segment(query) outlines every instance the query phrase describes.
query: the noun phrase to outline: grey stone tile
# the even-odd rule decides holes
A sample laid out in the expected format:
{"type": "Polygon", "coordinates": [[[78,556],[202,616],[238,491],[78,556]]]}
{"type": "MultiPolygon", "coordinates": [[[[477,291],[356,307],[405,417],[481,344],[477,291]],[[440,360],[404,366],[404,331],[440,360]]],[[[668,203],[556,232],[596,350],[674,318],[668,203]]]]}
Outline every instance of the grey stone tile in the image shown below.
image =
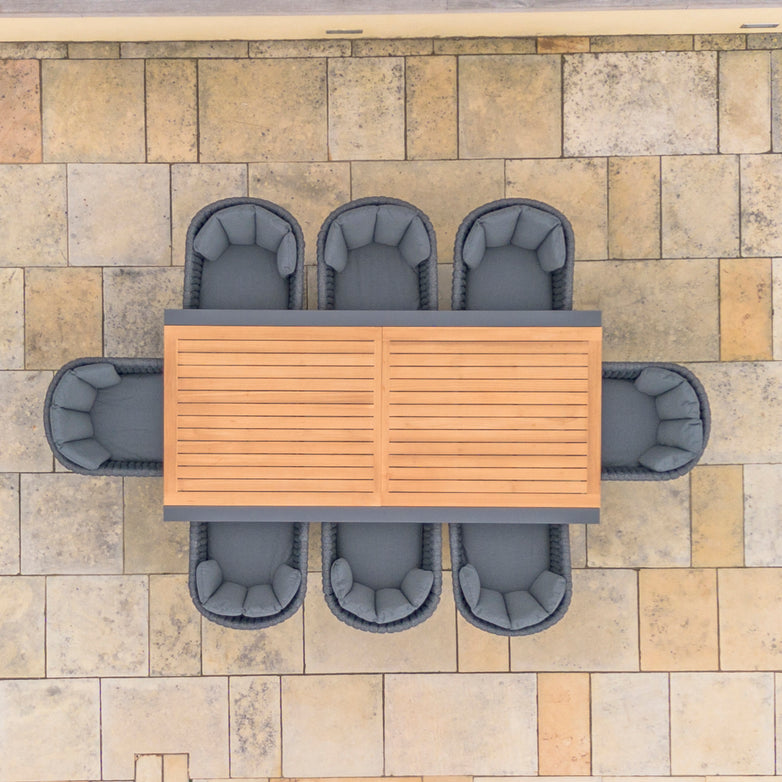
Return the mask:
{"type": "Polygon", "coordinates": [[[45,579],[41,577],[6,576],[0,578],[0,677],[9,679],[38,678],[45,676],[45,624],[46,588],[45,579]]]}
{"type": "Polygon", "coordinates": [[[778,218],[779,203],[782,196],[782,157],[775,155],[748,155],[741,157],[741,252],[742,256],[763,257],[782,255],[782,226],[778,218]]]}
{"type": "Polygon", "coordinates": [[[0,369],[24,369],[24,273],[22,269],[10,269],[0,269],[0,369]]]}
{"type": "Polygon", "coordinates": [[[782,567],[782,536],[779,529],[779,522],[782,517],[782,464],[745,464],[744,469],[744,536],[745,564],[749,567],[782,567]]]}
{"type": "Polygon", "coordinates": [[[53,373],[46,372],[4,371],[0,373],[0,407],[3,411],[3,447],[0,451],[0,472],[47,472],[52,470],[53,458],[45,437],[42,420],[42,407],[46,392],[53,373]]]}
{"type": "Polygon", "coordinates": [[[150,676],[198,676],[201,672],[201,616],[195,607],[189,592],[187,575],[152,575],[150,579],[150,622],[149,626],[150,646],[150,676]]]}
{"type": "Polygon", "coordinates": [[[275,676],[262,677],[233,677],[229,678],[231,772],[233,776],[250,777],[280,777],[282,773],[281,766],[282,739],[281,732],[280,693],[280,678],[275,676]]]}
{"type": "Polygon", "coordinates": [[[649,53],[576,54],[564,56],[564,153],[569,156],[612,155],[682,154],[717,152],[717,65],[715,52],[649,53]]]}
{"type": "Polygon", "coordinates": [[[67,44],[63,42],[2,42],[0,45],[0,59],[52,59],[63,58],[67,56],[67,44]]]}
{"type": "Polygon", "coordinates": [[[249,57],[281,58],[300,57],[350,57],[352,42],[348,39],[331,39],[327,40],[275,40],[249,41],[249,57]]]}
{"type": "Polygon", "coordinates": [[[402,56],[431,55],[433,51],[433,40],[429,38],[372,39],[362,39],[358,38],[352,41],[352,56],[368,57],[381,56],[402,56]]]}
{"type": "Polygon", "coordinates": [[[20,540],[19,521],[19,476],[14,473],[0,473],[0,574],[7,575],[14,575],[19,573],[20,560],[19,553],[20,540]]]}
{"type": "Polygon", "coordinates": [[[768,152],[771,147],[771,61],[769,52],[745,51],[728,51],[719,54],[719,144],[721,153],[735,153],[768,152]]]}
{"type": "Polygon", "coordinates": [[[782,48],[782,36],[778,33],[753,33],[747,35],[747,49],[778,49],[782,48]]]}
{"type": "Polygon", "coordinates": [[[111,42],[72,42],[67,44],[68,59],[115,59],[119,57],[120,52],[119,43],[111,42]]]}
{"type": "Polygon", "coordinates": [[[574,286],[574,309],[595,309],[603,312],[603,360],[711,361],[719,359],[718,302],[718,262],[714,260],[694,260],[680,261],[662,260],[658,261],[616,261],[577,263],[574,286]]]}
{"type": "Polygon", "coordinates": [[[83,476],[72,474],[52,474],[48,475],[21,475],[21,555],[22,573],[29,574],[118,574],[122,572],[122,479],[114,477],[83,476]]]}
{"type": "Polygon", "coordinates": [[[699,34],[694,36],[694,50],[716,50],[721,51],[746,49],[746,35],[735,33],[730,33],[726,34],[699,34]]]}
{"type": "Polygon", "coordinates": [[[153,41],[151,42],[122,42],[121,47],[121,57],[126,58],[224,58],[247,57],[248,43],[244,41],[153,41]]]}

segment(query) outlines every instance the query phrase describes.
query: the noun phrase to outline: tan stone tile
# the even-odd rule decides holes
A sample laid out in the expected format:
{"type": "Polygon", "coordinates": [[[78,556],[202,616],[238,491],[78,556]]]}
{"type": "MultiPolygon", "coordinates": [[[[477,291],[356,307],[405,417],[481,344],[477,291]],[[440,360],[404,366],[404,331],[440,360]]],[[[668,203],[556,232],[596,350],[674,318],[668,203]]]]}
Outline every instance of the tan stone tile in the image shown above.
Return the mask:
{"type": "Polygon", "coordinates": [[[687,567],[690,563],[690,492],[689,481],[686,476],[672,481],[605,481],[602,487],[600,524],[589,525],[587,536],[588,566],[594,567],[687,567]]]}
{"type": "Polygon", "coordinates": [[[326,64],[323,59],[293,59],[287,60],[258,59],[254,60],[206,60],[198,62],[200,158],[202,162],[226,162],[254,160],[326,160],[327,154],[326,64]]]}
{"type": "Polygon", "coordinates": [[[64,363],[79,356],[100,356],[102,352],[102,310],[101,269],[51,268],[34,268],[27,270],[25,277],[25,334],[26,364],[29,369],[58,368],[64,363]]]}
{"type": "Polygon", "coordinates": [[[459,672],[509,672],[510,657],[509,652],[509,642],[507,637],[495,635],[482,630],[467,622],[461,615],[457,614],[458,668],[459,672]]]}
{"type": "Polygon", "coordinates": [[[230,677],[229,682],[230,712],[230,740],[231,774],[235,777],[278,777],[281,773],[281,738],[280,677],[230,677]]]}
{"type": "Polygon", "coordinates": [[[185,261],[185,251],[186,235],[191,220],[200,209],[209,204],[224,198],[244,196],[248,195],[247,174],[247,166],[235,164],[202,164],[198,165],[180,164],[171,166],[171,201],[172,223],[172,260],[174,265],[183,265],[185,261]]]}
{"type": "Polygon", "coordinates": [[[537,770],[536,680],[531,674],[493,674],[387,675],[385,681],[385,723],[386,775],[415,774],[535,774],[537,770]],[[437,739],[433,741],[435,725],[437,739]]]}
{"type": "Polygon", "coordinates": [[[587,528],[587,524],[570,524],[568,527],[571,551],[570,553],[571,559],[571,564],[573,568],[583,568],[587,567],[586,540],[587,528]]]}
{"type": "Polygon", "coordinates": [[[282,678],[282,731],[285,738],[282,749],[282,771],[285,777],[381,775],[384,771],[383,756],[383,683],[381,676],[314,676],[282,678]]]}
{"type": "Polygon", "coordinates": [[[564,154],[568,156],[689,154],[717,152],[717,69],[716,54],[712,52],[652,52],[646,53],[575,54],[564,57],[563,83],[564,87],[564,154]]]}
{"type": "MultiPolygon", "coordinates": [[[[422,782],[472,782],[473,777],[467,776],[445,776],[440,775],[436,776],[424,776],[421,778],[422,782]]],[[[412,782],[415,778],[410,778],[410,782],[412,782]]]]}
{"type": "Polygon", "coordinates": [[[776,360],[782,359],[782,258],[772,259],[772,327],[773,355],[776,360]]]}
{"type": "Polygon", "coordinates": [[[109,574],[122,572],[122,479],[102,476],[87,476],[66,473],[43,475],[22,475],[20,488],[21,498],[21,556],[22,572],[30,574],[109,574]]]}
{"type": "Polygon", "coordinates": [[[753,33],[747,35],[747,49],[778,49],[782,48],[782,36],[778,33],[753,33]]]}
{"type": "Polygon", "coordinates": [[[70,165],[68,172],[69,263],[76,266],[142,266],[169,265],[171,261],[169,167],[162,164],[140,165],[70,165]],[[106,226],[113,226],[111,231],[106,231],[106,226]]]}
{"type": "Polygon", "coordinates": [[[0,473],[0,574],[7,575],[15,575],[19,573],[20,559],[19,549],[20,543],[19,508],[19,476],[14,473],[0,473]]]}
{"type": "Polygon", "coordinates": [[[563,212],[572,224],[575,235],[575,259],[604,259],[607,255],[607,168],[605,159],[511,160],[506,165],[506,197],[521,197],[535,199],[551,205],[563,212]]]}
{"type": "Polygon", "coordinates": [[[610,258],[631,259],[660,258],[660,159],[656,157],[637,157],[633,158],[611,158],[608,165],[608,241],[610,258]]]}
{"type": "Polygon", "coordinates": [[[482,38],[434,38],[434,54],[472,55],[477,54],[534,54],[536,50],[536,39],[531,37],[527,38],[497,37],[486,37],[482,38]]]}
{"type": "Polygon", "coordinates": [[[131,162],[144,160],[144,63],[106,60],[49,60],[42,62],[42,96],[43,144],[44,160],[54,162],[131,162]]]}
{"type": "Polygon", "coordinates": [[[188,756],[185,754],[167,754],[163,756],[163,778],[164,782],[189,782],[188,763],[188,756]]]}
{"type": "Polygon", "coordinates": [[[267,629],[250,632],[224,627],[202,618],[202,670],[205,675],[226,674],[257,674],[302,673],[304,669],[303,658],[303,630],[302,610],[283,622],[267,629]]]}
{"type": "Polygon", "coordinates": [[[768,152],[771,146],[770,125],[770,53],[766,51],[726,51],[719,54],[719,150],[724,153],[768,152]]]}
{"type": "Polygon", "coordinates": [[[782,673],[775,673],[775,678],[776,724],[776,734],[777,738],[776,745],[777,767],[777,775],[782,774],[782,673]]]}
{"type": "Polygon", "coordinates": [[[23,269],[0,269],[0,369],[24,369],[24,274],[23,269]]]}
{"type": "Polygon", "coordinates": [[[198,135],[196,62],[192,60],[149,60],[145,64],[147,156],[148,162],[180,162],[195,161],[197,157],[198,135]]]}
{"type": "MultiPolygon", "coordinates": [[[[777,464],[770,465],[748,464],[744,466],[744,536],[746,565],[754,567],[769,567],[782,566],[782,537],[779,533],[779,521],[782,516],[782,466],[777,464]]],[[[739,562],[731,564],[743,564],[739,562]]]]}
{"type": "Polygon", "coordinates": [[[660,261],[619,261],[576,263],[574,288],[574,309],[602,310],[604,327],[603,361],[632,360],[689,361],[697,360],[712,361],[719,358],[718,303],[718,262],[714,260],[695,260],[679,261],[664,260],[660,261]]]}
{"type": "Polygon", "coordinates": [[[150,597],[149,601],[150,624],[149,628],[150,644],[150,676],[192,676],[201,674],[201,629],[200,615],[194,606],[189,593],[186,575],[152,575],[149,582],[150,597]]]}
{"type": "Polygon", "coordinates": [[[572,601],[565,616],[556,624],[542,633],[511,638],[511,671],[638,671],[638,635],[637,578],[633,570],[573,570],[573,592],[572,601]],[[572,643],[574,638],[580,639],[577,644],[572,643]]]}
{"type": "Polygon", "coordinates": [[[597,774],[636,774],[667,775],[670,770],[668,700],[668,677],[664,674],[651,673],[613,674],[591,675],[592,715],[592,771],[597,774]]]}
{"type": "Polygon", "coordinates": [[[444,523],[441,526],[442,552],[442,569],[450,571],[452,568],[450,553],[449,532],[448,524],[444,523]]]}
{"type": "Polygon", "coordinates": [[[148,582],[144,576],[52,576],[47,579],[46,635],[47,663],[47,677],[97,676],[145,676],[148,672],[148,582]]]}
{"type": "Polygon", "coordinates": [[[456,58],[451,56],[422,57],[411,57],[406,60],[406,99],[407,155],[408,160],[457,158],[457,71],[456,58]]]}
{"type": "Polygon", "coordinates": [[[2,42],[0,45],[0,59],[50,59],[63,58],[67,56],[67,44],[60,42],[2,42]]]}
{"type": "Polygon", "coordinates": [[[455,612],[450,574],[444,573],[441,599],[433,615],[416,627],[397,633],[369,633],[348,626],[335,617],[325,602],[322,591],[322,579],[312,572],[308,586],[304,612],[306,646],[305,655],[307,673],[357,673],[431,671],[456,671],[456,643],[455,612]]]}
{"type": "Polygon", "coordinates": [[[538,699],[538,770],[540,775],[589,775],[591,768],[590,710],[590,679],[587,673],[542,673],[537,675],[538,699]]]}
{"type": "Polygon", "coordinates": [[[773,351],[772,336],[772,268],[770,259],[745,259],[725,259],[720,262],[720,357],[722,361],[743,360],[771,360],[773,351]]]}
{"type": "Polygon", "coordinates": [[[699,34],[694,36],[694,48],[696,51],[701,50],[716,50],[721,51],[746,49],[746,34],[731,34],[699,34]]]}
{"type": "Polygon", "coordinates": [[[692,567],[742,566],[744,562],[743,480],[741,466],[732,465],[710,466],[695,466],[690,474],[692,531],[692,567]]]}
{"type": "Polygon", "coordinates": [[[404,59],[399,57],[368,58],[357,59],[335,59],[328,62],[328,139],[329,157],[334,160],[401,159],[405,158],[405,112],[404,59]]]}
{"type": "Polygon", "coordinates": [[[691,367],[702,382],[708,395],[712,419],[710,439],[701,461],[704,464],[777,463],[782,462],[782,410],[777,402],[782,381],[782,365],[771,362],[724,362],[713,364],[698,364],[691,367]]]}
{"type": "Polygon", "coordinates": [[[39,63],[35,60],[0,60],[0,161],[15,163],[36,163],[41,161],[41,129],[39,63]]]}
{"type": "Polygon", "coordinates": [[[317,237],[321,225],[330,212],[350,200],[350,163],[252,163],[249,167],[249,195],[271,201],[289,210],[301,226],[304,234],[306,263],[312,264],[316,263],[317,237]]]}
{"type": "Polygon", "coordinates": [[[459,157],[464,158],[557,157],[561,152],[561,74],[559,58],[546,56],[491,55],[487,56],[462,56],[459,60],[459,157]]]}
{"type": "Polygon", "coordinates": [[[730,257],[739,255],[739,186],[737,156],[706,156],[662,157],[662,246],[663,258],[680,258],[730,257]]]}
{"type": "Polygon", "coordinates": [[[447,263],[438,263],[437,271],[438,283],[438,309],[443,310],[451,310],[451,305],[453,266],[453,262],[447,263]]]}
{"type": "Polygon", "coordinates": [[[311,310],[318,308],[317,297],[317,268],[313,265],[305,266],[305,294],[306,308],[311,310]]]}
{"type": "Polygon", "coordinates": [[[42,403],[52,376],[50,372],[3,371],[0,375],[0,407],[3,411],[3,446],[0,450],[0,472],[25,471],[30,472],[39,471],[44,472],[51,471],[53,460],[43,429],[42,414],[42,403]]]}
{"type": "Polygon", "coordinates": [[[188,524],[179,522],[163,523],[162,479],[155,477],[126,477],[124,481],[124,569],[126,573],[187,573],[188,565],[189,533],[188,524]]]}
{"type": "Polygon", "coordinates": [[[554,54],[565,53],[588,52],[590,49],[590,41],[589,37],[583,36],[550,36],[537,38],[537,54],[554,54]]]}
{"type": "Polygon", "coordinates": [[[352,56],[370,57],[381,56],[404,56],[431,55],[433,51],[433,42],[431,38],[370,39],[356,39],[352,40],[352,56]]]}
{"type": "Polygon", "coordinates": [[[182,303],[183,277],[182,267],[170,268],[107,268],[103,270],[104,336],[104,351],[106,356],[149,357],[159,357],[163,355],[163,318],[165,308],[180,308],[182,303]]]}
{"type": "Polygon", "coordinates": [[[609,52],[644,52],[659,51],[663,53],[679,51],[687,51],[693,49],[693,36],[689,35],[615,35],[611,36],[592,36],[591,41],[591,49],[592,53],[609,52]]]}
{"type": "MultiPolygon", "coordinates": [[[[321,573],[322,568],[321,549],[321,524],[315,523],[309,524],[308,541],[308,573],[321,573]]],[[[308,588],[311,592],[311,584],[308,583],[308,588]]]]}
{"type": "MultiPolygon", "coordinates": [[[[0,722],[0,777],[4,782],[15,780],[93,780],[101,777],[99,681],[95,678],[57,681],[0,681],[0,711],[5,717],[0,722]]],[[[132,768],[125,778],[129,780],[132,776],[132,768]]]]}
{"type": "Polygon", "coordinates": [[[437,237],[439,259],[446,263],[452,262],[453,241],[458,227],[462,220],[471,210],[484,203],[505,197],[503,160],[484,161],[357,162],[351,164],[353,198],[382,194],[411,202],[425,212],[432,221],[437,237]],[[470,182],[470,188],[464,188],[464,182],[470,182]]]}
{"type": "Polygon", "coordinates": [[[687,670],[715,670],[719,667],[718,652],[718,640],[716,574],[714,570],[684,570],[655,569],[639,571],[640,644],[642,669],[656,671],[687,670]]]}
{"type": "Polygon", "coordinates": [[[275,40],[249,41],[249,57],[283,58],[300,57],[349,57],[351,53],[351,39],[335,39],[331,40],[275,40]]]}
{"type": "Polygon", "coordinates": [[[782,148],[782,51],[777,50],[770,53],[771,107],[771,135],[772,151],[779,152],[782,148]]]}
{"type": "Polygon", "coordinates": [[[163,782],[163,756],[159,754],[145,754],[136,756],[135,767],[135,782],[163,782]]]}
{"type": "Polygon", "coordinates": [[[40,577],[8,576],[0,578],[0,678],[33,678],[45,676],[45,634],[44,630],[46,610],[45,595],[45,579],[40,577]]]}
{"type": "Polygon", "coordinates": [[[66,171],[63,165],[0,165],[0,200],[4,204],[0,217],[0,266],[20,267],[39,266],[63,266],[67,264],[66,171]]]}
{"type": "Polygon", "coordinates": [[[229,58],[246,57],[248,50],[248,41],[196,41],[162,41],[140,42],[121,42],[121,57],[126,58],[229,58]]]}
{"type": "Polygon", "coordinates": [[[774,774],[774,686],[773,673],[671,673],[670,679],[671,747],[671,774],[774,774]]]}
{"type": "Polygon", "coordinates": [[[120,52],[118,43],[108,42],[72,42],[67,45],[69,59],[114,59],[118,58],[120,52]]]}
{"type": "Polygon", "coordinates": [[[228,705],[228,680],[221,677],[180,678],[104,679],[101,684],[102,742],[103,778],[108,779],[128,779],[132,777],[134,754],[151,753],[189,753],[192,778],[226,778],[229,772],[228,705]]]}
{"type": "Polygon", "coordinates": [[[782,227],[778,220],[778,208],[782,194],[782,157],[774,155],[747,155],[741,157],[741,253],[745,256],[775,256],[782,255],[782,227]]]}
{"type": "Polygon", "coordinates": [[[747,568],[743,569],[723,569],[719,571],[720,662],[722,670],[779,670],[782,666],[782,650],[779,643],[779,629],[782,624],[782,570],[778,568],[747,568]]]}

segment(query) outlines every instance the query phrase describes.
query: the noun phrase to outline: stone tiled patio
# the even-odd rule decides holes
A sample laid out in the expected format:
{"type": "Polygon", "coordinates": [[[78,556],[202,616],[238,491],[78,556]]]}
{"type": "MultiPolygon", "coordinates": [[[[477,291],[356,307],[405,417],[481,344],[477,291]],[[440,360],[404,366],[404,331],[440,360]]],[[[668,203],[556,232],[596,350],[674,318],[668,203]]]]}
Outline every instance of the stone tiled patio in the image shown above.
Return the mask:
{"type": "Polygon", "coordinates": [[[735,35],[522,39],[192,43],[0,44],[0,403],[3,425],[0,477],[0,782],[59,780],[177,780],[225,778],[431,776],[494,777],[741,777],[782,775],[782,46],[782,36],[735,35]],[[570,216],[577,236],[576,307],[603,310],[606,359],[683,361],[703,379],[713,407],[713,435],[700,467],[673,483],[605,483],[601,526],[573,529],[574,599],[566,618],[544,634],[509,640],[481,633],[457,618],[446,571],[443,600],[431,620],[404,634],[381,638],[351,630],[332,617],[320,595],[318,529],[313,529],[310,584],[304,610],[280,626],[258,633],[231,631],[201,620],[186,592],[186,525],[162,523],[160,480],[78,477],[55,465],[40,425],[42,400],[54,370],[76,355],[161,355],[163,309],[180,305],[185,229],[197,208],[220,197],[249,194],[280,202],[299,217],[307,243],[309,306],[314,306],[316,229],[331,209],[350,198],[379,193],[412,200],[432,217],[439,239],[441,307],[449,306],[451,248],[457,224],[474,206],[505,195],[541,198],[570,216]]]}

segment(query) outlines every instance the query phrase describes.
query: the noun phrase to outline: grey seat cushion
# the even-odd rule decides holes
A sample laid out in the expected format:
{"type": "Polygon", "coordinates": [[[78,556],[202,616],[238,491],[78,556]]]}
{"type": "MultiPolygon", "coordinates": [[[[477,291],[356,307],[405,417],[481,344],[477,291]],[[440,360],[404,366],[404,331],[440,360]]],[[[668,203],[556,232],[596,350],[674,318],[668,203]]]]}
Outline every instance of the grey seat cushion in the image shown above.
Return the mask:
{"type": "Polygon", "coordinates": [[[648,450],[657,443],[657,429],[659,421],[655,403],[655,398],[638,390],[632,381],[628,380],[604,378],[602,385],[601,461],[604,466],[638,466],[640,457],[648,450]]]}

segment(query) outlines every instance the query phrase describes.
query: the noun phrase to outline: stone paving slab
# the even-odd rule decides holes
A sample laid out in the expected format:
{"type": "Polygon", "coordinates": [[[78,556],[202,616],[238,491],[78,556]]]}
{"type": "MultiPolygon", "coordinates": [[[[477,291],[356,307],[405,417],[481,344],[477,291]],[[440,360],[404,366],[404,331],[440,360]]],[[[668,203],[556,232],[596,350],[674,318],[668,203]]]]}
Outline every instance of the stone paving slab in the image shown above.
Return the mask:
{"type": "Polygon", "coordinates": [[[193,60],[153,60],[146,63],[145,68],[147,162],[193,162],[197,161],[198,143],[197,67],[193,60]]]}
{"type": "Polygon", "coordinates": [[[7,679],[40,678],[46,675],[45,627],[46,623],[46,586],[44,578],[25,576],[0,576],[0,604],[4,608],[0,614],[0,677],[7,679]]]}
{"type": "Polygon", "coordinates": [[[9,269],[0,269],[0,369],[24,369],[24,273],[22,269],[9,269]]]}
{"type": "Polygon", "coordinates": [[[0,575],[15,575],[19,573],[19,537],[20,533],[19,524],[19,476],[14,473],[0,473],[0,575]]]}
{"type": "Polygon", "coordinates": [[[279,777],[282,772],[282,746],[280,702],[280,678],[274,676],[242,677],[229,678],[230,716],[230,743],[231,771],[233,776],[250,777],[279,777]]]}
{"type": "Polygon", "coordinates": [[[0,408],[4,411],[3,420],[4,434],[3,447],[0,451],[0,472],[48,472],[52,470],[53,458],[45,437],[41,413],[41,402],[45,397],[46,391],[52,378],[52,372],[4,371],[0,373],[0,408]]]}
{"type": "Polygon", "coordinates": [[[189,593],[186,575],[152,575],[149,582],[150,605],[149,610],[150,676],[199,676],[201,672],[201,616],[195,608],[189,593]]]}
{"type": "Polygon", "coordinates": [[[745,564],[749,567],[782,567],[782,537],[779,533],[779,521],[782,516],[782,464],[749,464],[744,466],[744,540],[745,564]]]}
{"type": "Polygon", "coordinates": [[[0,60],[0,161],[4,163],[37,163],[41,161],[41,143],[40,92],[39,65],[36,60],[0,60]]]}
{"type": "MultiPolygon", "coordinates": [[[[690,474],[691,496],[692,567],[740,566],[744,564],[744,471],[740,465],[720,465],[716,466],[698,465],[690,474]]],[[[762,490],[765,496],[765,486],[762,490]]]]}

